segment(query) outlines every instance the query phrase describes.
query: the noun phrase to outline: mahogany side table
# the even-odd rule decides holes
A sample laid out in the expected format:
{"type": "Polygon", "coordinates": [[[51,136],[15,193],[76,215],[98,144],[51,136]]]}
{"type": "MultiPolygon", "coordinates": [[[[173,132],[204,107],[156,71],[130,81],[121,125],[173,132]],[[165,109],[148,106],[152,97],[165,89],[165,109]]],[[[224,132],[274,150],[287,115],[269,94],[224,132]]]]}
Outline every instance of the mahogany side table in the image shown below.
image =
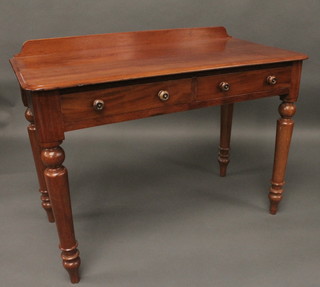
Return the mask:
{"type": "Polygon", "coordinates": [[[105,34],[26,41],[23,46],[20,53],[13,57],[10,61],[20,85],[23,103],[27,108],[25,115],[29,123],[28,130],[40,187],[42,205],[47,213],[50,223],[55,221],[60,241],[61,256],[72,283],[77,283],[80,279],[78,271],[80,260],[77,242],[75,238],[68,182],[67,170],[63,165],[65,156],[61,145],[68,131],[129,120],[217,105],[221,105],[221,128],[218,160],[220,165],[220,175],[225,177],[229,158],[230,140],[232,121],[233,103],[279,95],[282,102],[279,107],[280,118],[277,123],[274,164],[270,192],[270,213],[275,214],[282,196],[287,159],[294,122],[292,118],[296,110],[302,63],[308,57],[303,54],[265,46],[229,37],[224,27],[211,27],[206,28],[179,29],[105,34]]]}

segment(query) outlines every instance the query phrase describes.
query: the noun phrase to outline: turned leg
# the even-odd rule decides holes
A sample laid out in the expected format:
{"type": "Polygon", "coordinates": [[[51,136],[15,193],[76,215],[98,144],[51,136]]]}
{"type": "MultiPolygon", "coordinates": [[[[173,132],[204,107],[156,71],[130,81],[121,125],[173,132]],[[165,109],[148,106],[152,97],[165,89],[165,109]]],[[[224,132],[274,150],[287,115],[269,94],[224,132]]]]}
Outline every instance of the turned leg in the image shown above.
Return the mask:
{"type": "Polygon", "coordinates": [[[78,271],[80,264],[79,252],[77,248],[77,242],[75,238],[72,214],[68,180],[67,169],[62,164],[65,157],[63,149],[59,145],[59,144],[51,144],[42,149],[41,158],[46,168],[44,174],[50,197],[60,242],[61,255],[64,267],[68,272],[72,283],[78,283],[80,279],[78,271]]]}
{"type": "Polygon", "coordinates": [[[279,202],[281,201],[282,197],[286,167],[288,156],[291,139],[294,125],[292,118],[295,113],[296,109],[294,102],[286,102],[284,97],[283,100],[279,107],[279,111],[281,118],[277,122],[276,140],[275,147],[275,151],[273,171],[271,186],[269,194],[270,204],[270,214],[276,214],[278,207],[279,202]]]}
{"type": "Polygon", "coordinates": [[[41,196],[42,206],[46,212],[48,217],[49,222],[53,222],[55,221],[52,210],[49,195],[47,189],[45,180],[44,176],[44,172],[45,168],[42,162],[40,157],[41,153],[41,149],[38,142],[36,133],[36,129],[34,124],[34,120],[32,112],[30,108],[29,107],[26,111],[25,116],[26,118],[30,123],[27,129],[28,131],[31,146],[36,169],[37,173],[41,196]]]}
{"type": "Polygon", "coordinates": [[[220,167],[220,176],[224,177],[225,176],[226,176],[227,167],[230,160],[229,158],[230,146],[231,130],[232,126],[233,106],[233,104],[224,104],[226,105],[221,105],[221,115],[220,126],[221,124],[220,131],[220,142],[219,149],[218,160],[220,167]]]}

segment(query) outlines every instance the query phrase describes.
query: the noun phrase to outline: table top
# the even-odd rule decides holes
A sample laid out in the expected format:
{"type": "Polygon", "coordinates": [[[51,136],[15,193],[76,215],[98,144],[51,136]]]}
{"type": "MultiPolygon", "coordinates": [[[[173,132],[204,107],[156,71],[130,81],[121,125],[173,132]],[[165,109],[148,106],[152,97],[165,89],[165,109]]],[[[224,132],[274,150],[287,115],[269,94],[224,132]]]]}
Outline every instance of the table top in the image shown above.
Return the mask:
{"type": "Polygon", "coordinates": [[[303,54],[258,44],[234,38],[228,35],[224,27],[210,27],[206,28],[179,29],[117,33],[46,39],[34,40],[25,42],[19,54],[15,55],[10,61],[22,89],[32,91],[51,90],[96,84],[171,75],[247,66],[304,60],[308,57],[303,54]]]}

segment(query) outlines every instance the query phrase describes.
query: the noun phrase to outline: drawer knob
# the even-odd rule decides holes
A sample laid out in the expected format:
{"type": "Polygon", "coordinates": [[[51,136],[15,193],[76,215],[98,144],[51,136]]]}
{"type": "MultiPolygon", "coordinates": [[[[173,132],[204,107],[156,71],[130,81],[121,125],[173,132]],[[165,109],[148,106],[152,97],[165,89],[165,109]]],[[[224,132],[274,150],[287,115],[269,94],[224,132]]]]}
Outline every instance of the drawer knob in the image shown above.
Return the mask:
{"type": "Polygon", "coordinates": [[[271,75],[267,77],[267,83],[270,85],[275,85],[277,82],[277,78],[275,76],[271,75]]]}
{"type": "Polygon", "coordinates": [[[104,101],[100,99],[96,99],[95,101],[94,99],[93,106],[94,110],[99,111],[103,110],[104,106],[104,101]]]}
{"type": "Polygon", "coordinates": [[[159,99],[162,101],[167,101],[170,97],[169,93],[167,92],[169,91],[161,90],[160,90],[158,94],[159,99]]]}
{"type": "Polygon", "coordinates": [[[226,82],[221,82],[219,85],[220,90],[224,92],[231,90],[230,89],[230,84],[226,82]]]}

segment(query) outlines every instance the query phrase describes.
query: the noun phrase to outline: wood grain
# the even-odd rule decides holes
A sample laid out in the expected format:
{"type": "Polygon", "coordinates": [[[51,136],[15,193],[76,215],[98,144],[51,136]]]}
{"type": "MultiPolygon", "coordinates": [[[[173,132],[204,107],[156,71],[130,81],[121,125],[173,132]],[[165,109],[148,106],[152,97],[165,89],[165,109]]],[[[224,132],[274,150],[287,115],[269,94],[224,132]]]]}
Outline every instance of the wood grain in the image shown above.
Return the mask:
{"type": "Polygon", "coordinates": [[[207,106],[211,106],[243,101],[262,97],[279,95],[289,93],[291,82],[291,64],[288,63],[284,65],[275,67],[267,65],[234,70],[226,69],[212,72],[214,75],[198,73],[194,73],[187,76],[193,78],[184,78],[163,81],[161,78],[144,80],[142,83],[123,82],[123,85],[119,85],[112,87],[105,85],[67,89],[60,91],[61,107],[65,131],[134,119],[163,114],[194,109],[207,106]],[[105,102],[105,108],[98,112],[93,109],[93,101],[99,98],[105,102]],[[167,90],[170,94],[170,99],[165,102],[161,102],[157,96],[159,90],[167,90]],[[219,82],[224,81],[230,82],[231,87],[229,92],[222,92],[219,88],[219,82]],[[267,84],[266,79],[270,75],[276,75],[278,81],[276,85],[271,86],[267,84]]]}
{"type": "Polygon", "coordinates": [[[122,87],[93,90],[85,92],[66,93],[61,96],[61,108],[64,122],[66,123],[79,121],[80,118],[82,121],[93,120],[99,121],[99,119],[114,115],[118,115],[150,109],[165,107],[169,105],[174,105],[191,102],[193,101],[192,86],[192,79],[181,79],[183,80],[168,81],[137,85],[130,85],[122,87]],[[93,108],[93,101],[100,98],[106,104],[102,111],[95,111],[93,108]],[[158,94],[162,89],[168,92],[170,96],[169,100],[164,102],[159,99],[158,94]]]}
{"type": "Polygon", "coordinates": [[[25,43],[21,53],[10,60],[16,75],[22,88],[28,90],[48,90],[135,79],[192,72],[261,64],[285,62],[305,59],[306,55],[236,39],[229,36],[224,27],[211,27],[207,28],[181,29],[96,35],[53,39],[35,40],[25,43]]]}

